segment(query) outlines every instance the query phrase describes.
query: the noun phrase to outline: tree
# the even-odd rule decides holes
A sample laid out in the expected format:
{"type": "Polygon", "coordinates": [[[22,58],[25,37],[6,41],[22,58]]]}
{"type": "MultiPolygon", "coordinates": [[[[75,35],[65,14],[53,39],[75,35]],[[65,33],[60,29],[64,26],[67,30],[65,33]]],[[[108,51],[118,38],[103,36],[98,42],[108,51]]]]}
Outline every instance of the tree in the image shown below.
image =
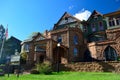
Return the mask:
{"type": "Polygon", "coordinates": [[[2,53],[3,49],[2,51],[3,45],[2,46],[3,42],[3,41],[5,38],[5,29],[2,24],[1,26],[0,24],[0,63],[3,62],[1,57],[2,55],[2,53]]]}
{"type": "MultiPolygon", "coordinates": [[[[5,36],[5,28],[3,27],[3,25],[0,25],[0,45],[1,45],[2,41],[4,39],[5,36]]],[[[1,47],[1,46],[0,46],[1,47]]]]}
{"type": "Polygon", "coordinates": [[[4,29],[3,25],[0,25],[0,39],[3,39],[5,32],[5,27],[4,29]]]}
{"type": "Polygon", "coordinates": [[[21,58],[24,60],[28,59],[27,58],[27,53],[24,51],[20,53],[21,58]]]}

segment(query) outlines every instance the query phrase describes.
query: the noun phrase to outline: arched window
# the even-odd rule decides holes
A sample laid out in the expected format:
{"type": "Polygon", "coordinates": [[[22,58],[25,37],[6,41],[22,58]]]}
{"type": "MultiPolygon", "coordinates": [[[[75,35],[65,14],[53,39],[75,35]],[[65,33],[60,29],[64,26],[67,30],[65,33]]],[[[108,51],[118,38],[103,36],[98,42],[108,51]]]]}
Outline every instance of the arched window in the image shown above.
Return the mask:
{"type": "Polygon", "coordinates": [[[77,56],[78,54],[78,49],[76,48],[74,48],[74,56],[77,56]]]}
{"type": "Polygon", "coordinates": [[[113,61],[117,60],[117,56],[118,56],[114,48],[113,48],[109,46],[105,49],[104,54],[104,56],[106,61],[113,61]]]}
{"type": "Polygon", "coordinates": [[[74,37],[74,44],[77,45],[78,43],[78,36],[76,34],[74,37]]]}

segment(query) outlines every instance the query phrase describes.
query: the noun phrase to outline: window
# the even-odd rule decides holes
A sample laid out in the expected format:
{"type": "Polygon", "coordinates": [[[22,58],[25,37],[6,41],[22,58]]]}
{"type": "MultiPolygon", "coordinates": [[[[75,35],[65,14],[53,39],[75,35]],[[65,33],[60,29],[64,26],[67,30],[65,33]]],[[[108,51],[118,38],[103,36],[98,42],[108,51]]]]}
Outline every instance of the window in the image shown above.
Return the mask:
{"type": "Polygon", "coordinates": [[[115,24],[113,18],[110,18],[109,22],[109,26],[115,26],[115,24]]]}
{"type": "Polygon", "coordinates": [[[57,41],[59,42],[57,43],[61,43],[62,42],[62,38],[63,37],[59,36],[57,41]]]}
{"type": "Polygon", "coordinates": [[[104,56],[106,61],[113,61],[117,60],[118,56],[116,50],[110,46],[106,47],[106,48],[104,52],[104,56]]]}
{"type": "Polygon", "coordinates": [[[74,48],[74,56],[77,56],[78,54],[78,49],[76,48],[74,48]]]}
{"type": "Polygon", "coordinates": [[[94,16],[94,21],[98,20],[98,17],[96,16],[94,16]]]}
{"type": "Polygon", "coordinates": [[[29,52],[29,44],[25,44],[24,48],[25,52],[29,52]]]}
{"type": "Polygon", "coordinates": [[[65,23],[69,22],[68,21],[68,17],[65,17],[65,23]]]}
{"type": "Polygon", "coordinates": [[[76,34],[74,37],[74,44],[77,45],[78,43],[78,36],[76,34]]]}
{"type": "Polygon", "coordinates": [[[94,32],[96,31],[95,24],[96,23],[92,23],[91,25],[93,33],[94,32]]]}
{"type": "Polygon", "coordinates": [[[103,23],[101,22],[99,22],[99,28],[100,30],[104,30],[103,23]]]}
{"type": "Polygon", "coordinates": [[[65,17],[65,20],[68,20],[68,17],[65,17]]]}

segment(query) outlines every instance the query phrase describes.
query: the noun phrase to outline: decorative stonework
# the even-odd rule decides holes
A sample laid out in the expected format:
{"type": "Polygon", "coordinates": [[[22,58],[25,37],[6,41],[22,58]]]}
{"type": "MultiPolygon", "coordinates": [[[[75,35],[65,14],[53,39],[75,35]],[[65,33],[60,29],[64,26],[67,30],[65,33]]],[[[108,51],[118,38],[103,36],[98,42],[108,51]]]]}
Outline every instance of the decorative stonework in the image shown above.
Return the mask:
{"type": "Polygon", "coordinates": [[[109,40],[98,42],[94,42],[94,45],[93,43],[89,43],[89,49],[91,50],[91,54],[94,55],[93,58],[95,58],[99,60],[104,60],[105,59],[104,54],[104,52],[107,46],[111,46],[117,53],[119,57],[120,55],[120,35],[119,37],[120,33],[120,29],[116,29],[114,30],[113,28],[112,30],[108,30],[106,31],[107,33],[106,32],[108,39],[109,40]],[[94,46],[95,49],[93,49],[94,46]],[[94,57],[95,55],[97,57],[94,57]],[[90,45],[91,45],[91,46],[90,47],[90,45]]]}

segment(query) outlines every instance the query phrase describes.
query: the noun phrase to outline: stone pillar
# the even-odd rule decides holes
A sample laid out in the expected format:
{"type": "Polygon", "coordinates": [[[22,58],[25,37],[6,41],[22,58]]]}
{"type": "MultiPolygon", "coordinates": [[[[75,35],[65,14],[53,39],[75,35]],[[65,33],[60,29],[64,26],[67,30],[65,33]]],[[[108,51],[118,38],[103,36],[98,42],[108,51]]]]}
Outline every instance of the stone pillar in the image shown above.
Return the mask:
{"type": "Polygon", "coordinates": [[[109,17],[106,17],[105,20],[107,24],[107,29],[109,26],[109,17]]]}
{"type": "Polygon", "coordinates": [[[91,57],[96,59],[97,57],[96,44],[95,42],[92,42],[88,44],[88,47],[91,54],[91,57]]]}
{"type": "Polygon", "coordinates": [[[53,62],[53,43],[51,39],[50,42],[50,62],[53,62]]]}
{"type": "Polygon", "coordinates": [[[117,25],[116,20],[116,18],[113,18],[115,25],[116,26],[117,25]]]}
{"type": "Polygon", "coordinates": [[[50,41],[47,41],[46,48],[46,61],[51,62],[52,64],[53,60],[53,51],[52,47],[53,49],[52,44],[52,40],[48,40],[50,41]]]}

